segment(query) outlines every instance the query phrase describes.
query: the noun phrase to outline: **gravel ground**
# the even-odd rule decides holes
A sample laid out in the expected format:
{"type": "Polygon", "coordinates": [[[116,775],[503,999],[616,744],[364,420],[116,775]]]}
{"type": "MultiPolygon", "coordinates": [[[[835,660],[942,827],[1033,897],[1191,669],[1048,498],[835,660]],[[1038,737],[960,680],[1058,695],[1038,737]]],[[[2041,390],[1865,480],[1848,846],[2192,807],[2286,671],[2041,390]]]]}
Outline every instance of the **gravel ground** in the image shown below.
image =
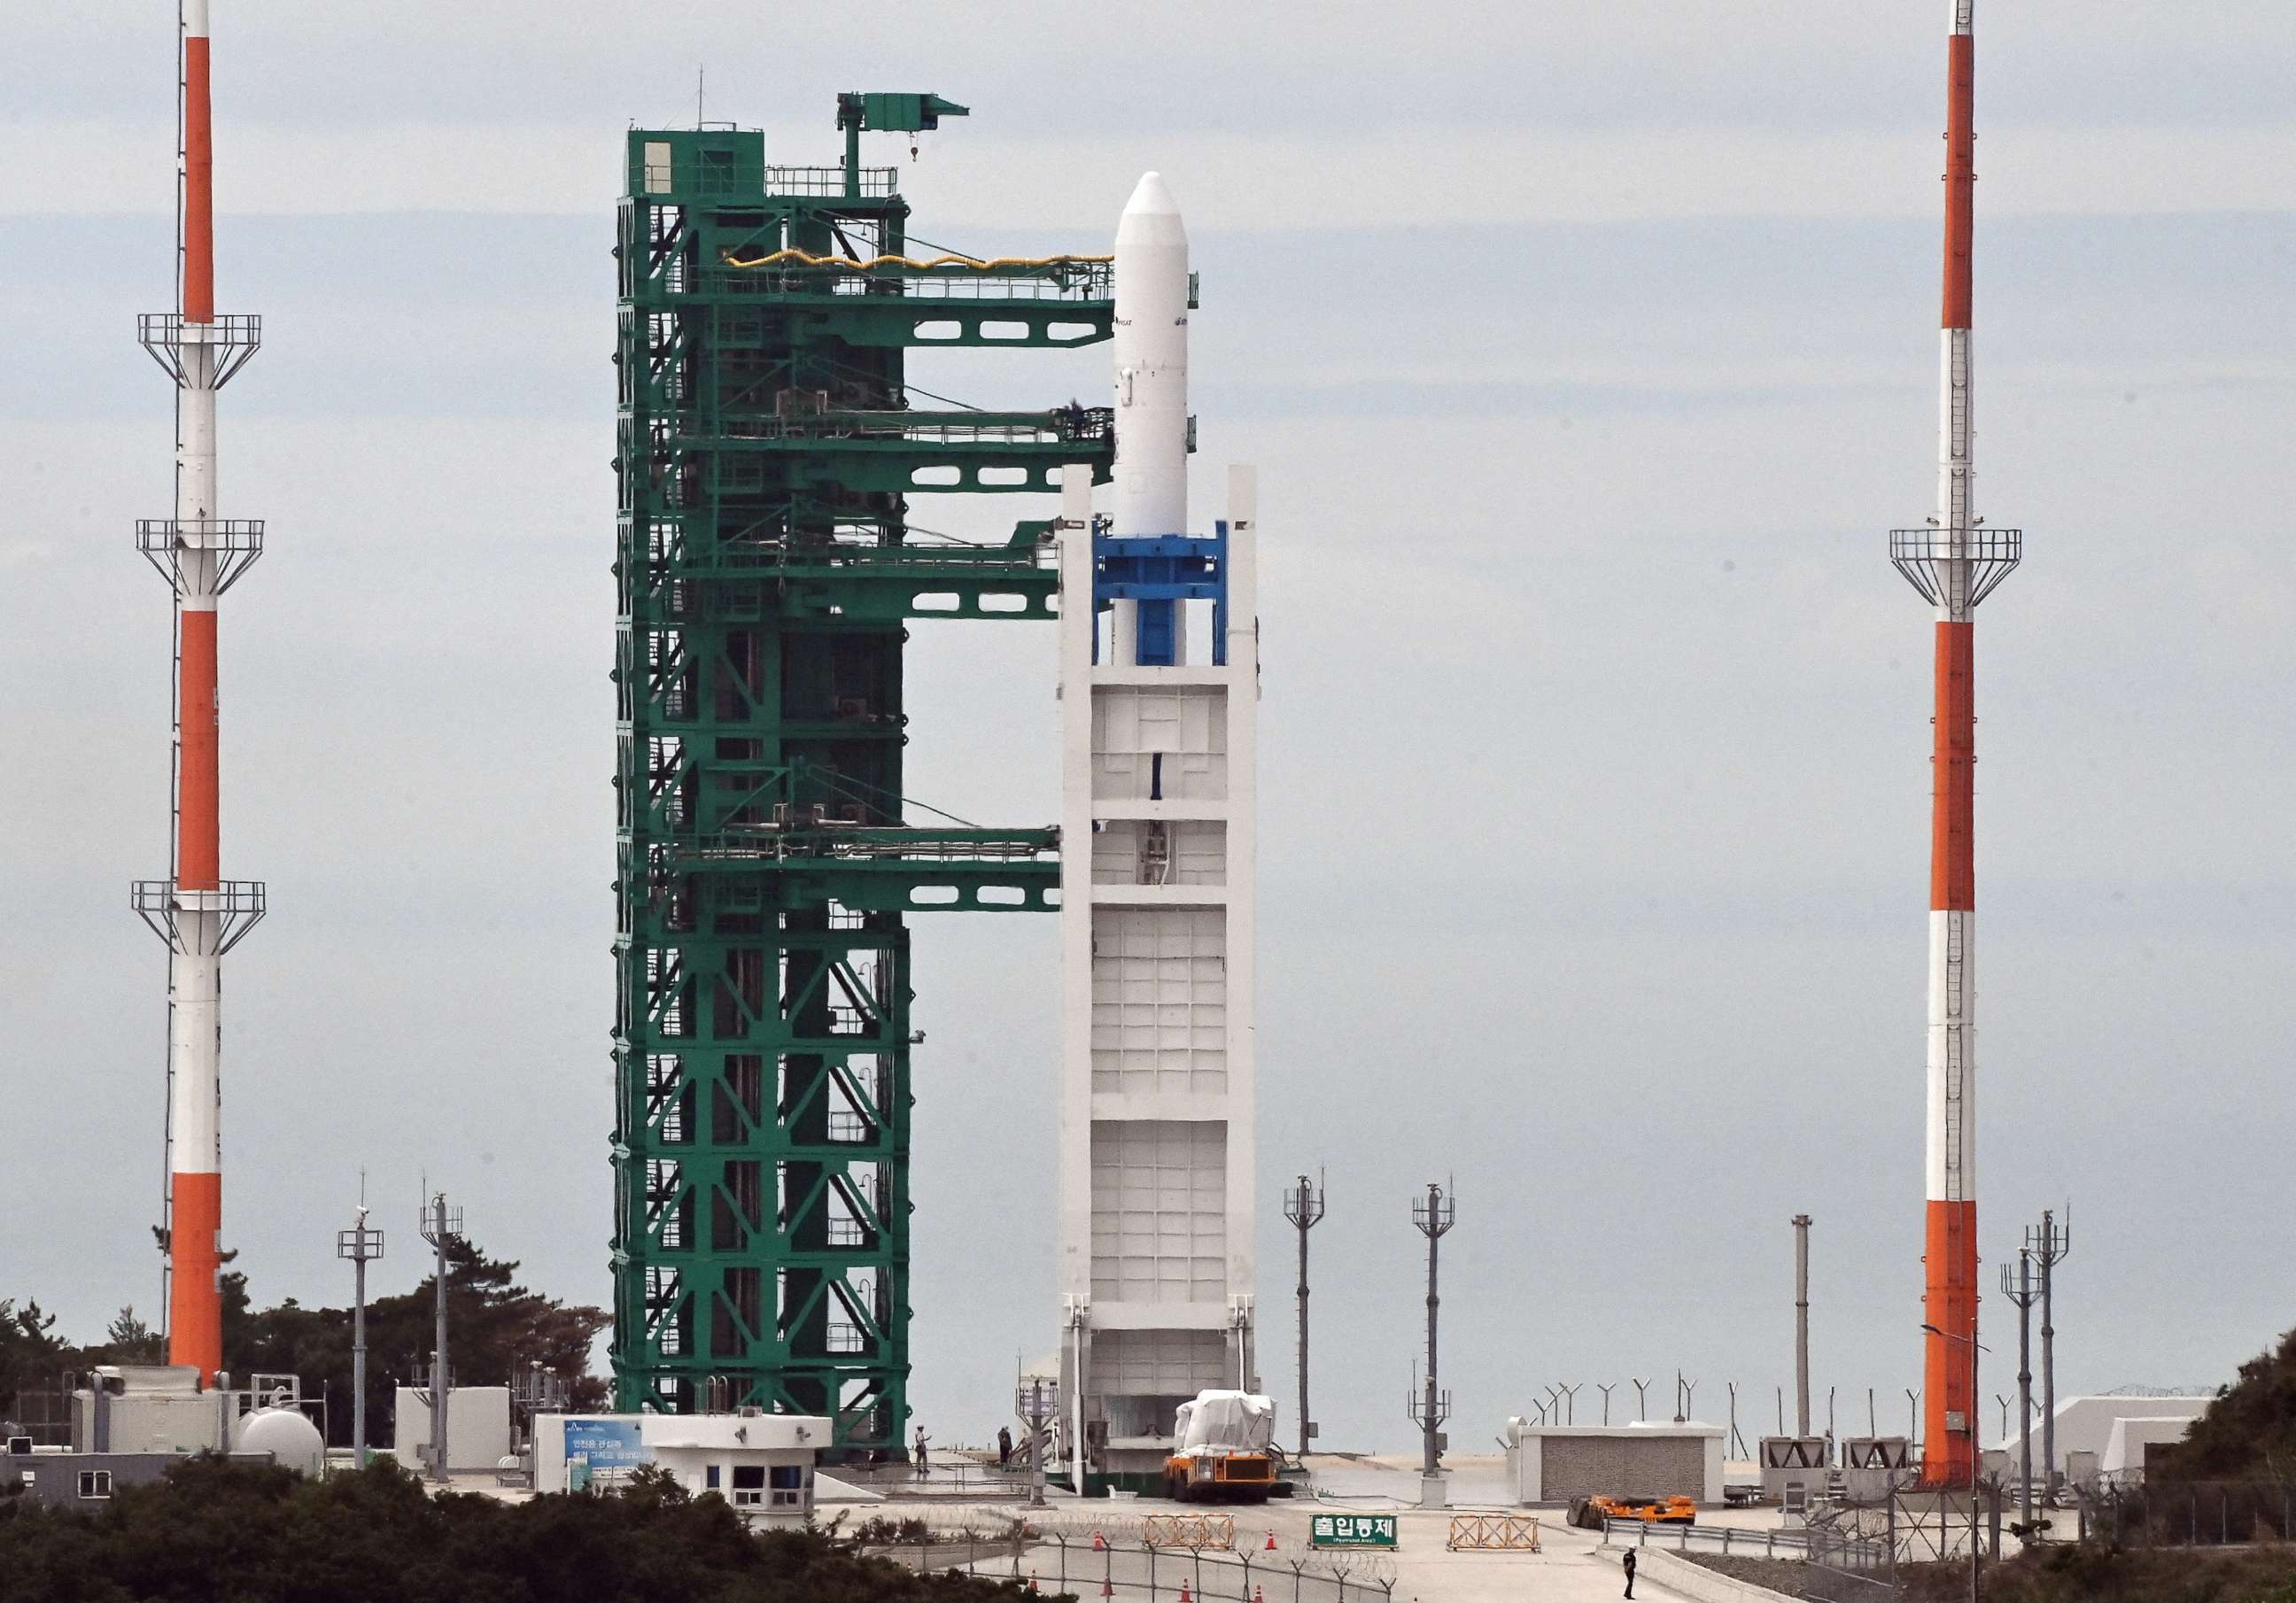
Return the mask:
{"type": "Polygon", "coordinates": [[[1692,1551],[1677,1555],[1700,1566],[1738,1580],[1759,1585],[1791,1598],[1805,1598],[1813,1595],[1804,1589],[1808,1574],[1806,1565],[1797,1561],[1774,1560],[1692,1551]]]}

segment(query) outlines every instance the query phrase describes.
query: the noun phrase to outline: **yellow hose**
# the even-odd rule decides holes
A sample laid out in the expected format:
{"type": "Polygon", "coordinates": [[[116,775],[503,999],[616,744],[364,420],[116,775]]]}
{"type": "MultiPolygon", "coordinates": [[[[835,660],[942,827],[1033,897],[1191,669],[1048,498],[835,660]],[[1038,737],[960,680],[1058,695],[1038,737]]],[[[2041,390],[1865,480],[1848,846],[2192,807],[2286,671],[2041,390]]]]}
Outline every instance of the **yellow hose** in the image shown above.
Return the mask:
{"type": "Polygon", "coordinates": [[[726,265],[738,268],[759,268],[789,262],[809,267],[862,272],[885,266],[898,266],[921,271],[951,268],[988,272],[1004,269],[1047,267],[1069,265],[1100,265],[1113,262],[1111,256],[1060,255],[1042,258],[996,258],[985,260],[955,254],[922,259],[885,254],[865,260],[849,258],[816,256],[798,249],[784,249],[759,258],[745,258],[726,255],[726,265]]]}

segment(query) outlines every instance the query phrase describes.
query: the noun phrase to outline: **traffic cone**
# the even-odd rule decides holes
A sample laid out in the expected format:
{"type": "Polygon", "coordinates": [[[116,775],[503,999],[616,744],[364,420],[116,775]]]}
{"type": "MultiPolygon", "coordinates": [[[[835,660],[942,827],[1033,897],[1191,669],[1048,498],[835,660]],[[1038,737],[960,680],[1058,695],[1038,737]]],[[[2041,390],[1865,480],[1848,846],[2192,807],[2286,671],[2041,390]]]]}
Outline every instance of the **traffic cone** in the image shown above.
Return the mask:
{"type": "Polygon", "coordinates": [[[1187,1583],[1184,1578],[1181,1586],[1178,1603],[1192,1603],[1191,1595],[1187,1583]]]}
{"type": "Polygon", "coordinates": [[[1276,1542],[1271,1528],[1267,1533],[1265,1550],[1272,1551],[1276,1550],[1276,1542]]]}
{"type": "Polygon", "coordinates": [[[1101,1595],[1104,1597],[1111,1598],[1115,1595],[1112,1584],[1112,1578],[1104,1576],[1101,1595]]]}
{"type": "Polygon", "coordinates": [[[1038,1595],[1038,1588],[1036,1574],[1032,1569],[1030,1573],[1028,1586],[1028,1591],[1030,1595],[1038,1595]]]}
{"type": "Polygon", "coordinates": [[[1093,1534],[1093,1547],[1095,1551],[1105,1551],[1106,1548],[1103,1534],[1099,1530],[1095,1530],[1093,1534]]]}
{"type": "Polygon", "coordinates": [[[1261,1588],[1255,1583],[1252,1603],[1265,1603],[1261,1588]]]}

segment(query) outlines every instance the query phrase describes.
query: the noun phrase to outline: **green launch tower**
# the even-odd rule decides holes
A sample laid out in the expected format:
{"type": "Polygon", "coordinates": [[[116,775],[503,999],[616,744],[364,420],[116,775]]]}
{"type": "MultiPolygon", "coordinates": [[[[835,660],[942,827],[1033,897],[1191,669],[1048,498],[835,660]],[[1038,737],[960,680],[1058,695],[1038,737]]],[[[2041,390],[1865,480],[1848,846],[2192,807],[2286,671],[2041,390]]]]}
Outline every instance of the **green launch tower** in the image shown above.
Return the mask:
{"type": "Polygon", "coordinates": [[[1007,544],[972,545],[914,536],[906,522],[911,491],[1051,492],[1064,463],[1086,462],[1105,480],[1113,452],[1107,410],[1067,405],[1033,413],[912,408],[906,353],[918,346],[1073,347],[1109,338],[1113,302],[1106,258],[912,258],[894,170],[859,165],[864,131],[918,133],[966,110],[929,94],[843,94],[844,162],[826,168],[767,166],[762,135],[719,127],[630,131],[619,225],[618,790],[614,1374],[617,1407],[677,1411],[744,1405],[832,1417],[840,1457],[902,1452],[909,1369],[910,912],[1049,908],[1057,902],[1056,830],[962,828],[904,796],[904,645],[909,618],[1050,618],[1056,586],[1049,522],[1021,522],[1007,544]]]}

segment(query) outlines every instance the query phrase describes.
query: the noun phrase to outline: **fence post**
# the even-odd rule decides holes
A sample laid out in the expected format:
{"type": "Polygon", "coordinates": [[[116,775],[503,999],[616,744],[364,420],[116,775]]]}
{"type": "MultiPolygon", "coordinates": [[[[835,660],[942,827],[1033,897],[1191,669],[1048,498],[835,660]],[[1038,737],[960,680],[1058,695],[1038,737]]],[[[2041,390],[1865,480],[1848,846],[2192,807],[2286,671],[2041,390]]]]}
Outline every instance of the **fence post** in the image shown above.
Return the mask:
{"type": "Polygon", "coordinates": [[[1066,1532],[1061,1532],[1057,1536],[1059,1553],[1059,1567],[1061,1590],[1064,1591],[1068,1590],[1067,1583],[1066,1559],[1067,1547],[1066,1532]]]}

